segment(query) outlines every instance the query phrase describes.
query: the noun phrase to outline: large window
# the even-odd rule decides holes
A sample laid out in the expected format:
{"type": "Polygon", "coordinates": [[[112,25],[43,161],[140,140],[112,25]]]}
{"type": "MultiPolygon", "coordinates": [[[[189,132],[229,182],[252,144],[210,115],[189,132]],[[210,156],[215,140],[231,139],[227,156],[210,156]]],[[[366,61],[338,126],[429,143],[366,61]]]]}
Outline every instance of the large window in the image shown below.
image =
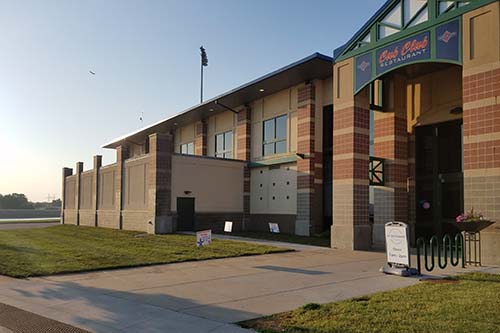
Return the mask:
{"type": "Polygon", "coordinates": [[[382,19],[378,24],[378,38],[382,39],[396,33],[401,31],[406,28],[415,26],[428,20],[428,0],[402,0],[386,15],[382,19]]]}
{"type": "Polygon", "coordinates": [[[194,142],[188,142],[190,143],[181,144],[180,149],[181,154],[192,155],[194,155],[194,142]]]}
{"type": "Polygon", "coordinates": [[[226,131],[228,132],[221,133],[216,135],[215,139],[215,157],[222,158],[229,158],[227,159],[233,158],[232,151],[232,131],[226,131]]]}
{"type": "Polygon", "coordinates": [[[266,156],[283,153],[286,153],[287,149],[287,115],[282,116],[271,119],[264,121],[263,132],[263,155],[266,156]]]}

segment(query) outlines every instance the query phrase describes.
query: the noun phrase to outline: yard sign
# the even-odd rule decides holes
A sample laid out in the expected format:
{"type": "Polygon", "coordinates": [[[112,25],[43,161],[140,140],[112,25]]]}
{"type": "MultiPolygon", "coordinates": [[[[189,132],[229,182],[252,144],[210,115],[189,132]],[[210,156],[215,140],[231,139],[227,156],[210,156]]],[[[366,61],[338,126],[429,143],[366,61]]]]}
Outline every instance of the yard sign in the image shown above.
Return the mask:
{"type": "Polygon", "coordinates": [[[196,243],[198,247],[207,246],[205,245],[210,245],[212,240],[212,234],[211,230],[206,230],[204,231],[200,231],[196,233],[196,243]]]}
{"type": "Polygon", "coordinates": [[[231,231],[232,233],[233,222],[231,221],[226,221],[225,223],[224,232],[230,233],[231,231]]]}
{"type": "Polygon", "coordinates": [[[269,228],[271,233],[280,233],[279,225],[276,223],[269,223],[269,228]]]}

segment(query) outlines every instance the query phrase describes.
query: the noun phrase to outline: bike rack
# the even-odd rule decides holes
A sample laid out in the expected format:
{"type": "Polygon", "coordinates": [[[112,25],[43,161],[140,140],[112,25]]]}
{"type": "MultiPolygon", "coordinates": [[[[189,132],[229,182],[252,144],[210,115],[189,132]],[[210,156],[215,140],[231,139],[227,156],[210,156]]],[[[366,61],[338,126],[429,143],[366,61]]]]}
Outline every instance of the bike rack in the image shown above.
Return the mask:
{"type": "Polygon", "coordinates": [[[458,266],[461,258],[463,269],[465,266],[465,252],[464,239],[463,234],[459,233],[454,236],[454,242],[452,242],[452,238],[449,234],[444,235],[442,242],[439,241],[438,237],[434,235],[430,239],[429,243],[422,237],[417,239],[416,246],[417,244],[417,270],[419,275],[421,275],[421,248],[423,248],[424,262],[426,271],[430,272],[434,270],[435,266],[435,257],[436,251],[438,258],[438,267],[441,269],[445,269],[448,264],[448,254],[450,263],[453,266],[458,266]],[[430,251],[430,263],[429,260],[429,253],[428,248],[430,251]],[[445,254],[442,256],[442,252],[445,254]]]}

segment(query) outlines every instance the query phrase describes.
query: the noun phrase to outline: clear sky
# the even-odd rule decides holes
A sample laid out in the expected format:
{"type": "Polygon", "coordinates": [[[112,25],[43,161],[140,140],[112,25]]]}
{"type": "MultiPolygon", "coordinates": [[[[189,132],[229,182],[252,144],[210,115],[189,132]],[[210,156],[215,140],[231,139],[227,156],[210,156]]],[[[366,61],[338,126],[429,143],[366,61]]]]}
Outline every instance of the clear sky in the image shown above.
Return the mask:
{"type": "Polygon", "coordinates": [[[210,65],[205,70],[205,97],[210,98],[313,53],[320,52],[331,56],[334,49],[348,40],[386,0],[323,1],[271,0],[176,0],[78,0],[0,0],[0,195],[14,192],[25,193],[33,202],[46,200],[48,194],[60,196],[62,166],[74,167],[76,161],[83,161],[85,170],[91,168],[93,155],[102,153],[105,165],[115,161],[115,151],[99,148],[105,143],[117,137],[181,111],[199,102],[199,45],[205,45],[210,65]],[[144,124],[138,119],[144,112],[144,124]]]}

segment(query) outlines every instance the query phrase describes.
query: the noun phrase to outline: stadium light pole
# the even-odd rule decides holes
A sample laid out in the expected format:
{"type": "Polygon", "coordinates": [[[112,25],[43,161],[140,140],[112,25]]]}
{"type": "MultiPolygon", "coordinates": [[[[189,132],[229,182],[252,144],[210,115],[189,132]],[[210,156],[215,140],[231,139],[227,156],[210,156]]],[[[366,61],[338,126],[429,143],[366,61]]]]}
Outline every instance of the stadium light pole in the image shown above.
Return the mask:
{"type": "Polygon", "coordinates": [[[204,67],[208,66],[208,60],[205,48],[202,46],[200,46],[201,65],[201,79],[200,98],[200,104],[203,103],[203,75],[204,67]]]}

